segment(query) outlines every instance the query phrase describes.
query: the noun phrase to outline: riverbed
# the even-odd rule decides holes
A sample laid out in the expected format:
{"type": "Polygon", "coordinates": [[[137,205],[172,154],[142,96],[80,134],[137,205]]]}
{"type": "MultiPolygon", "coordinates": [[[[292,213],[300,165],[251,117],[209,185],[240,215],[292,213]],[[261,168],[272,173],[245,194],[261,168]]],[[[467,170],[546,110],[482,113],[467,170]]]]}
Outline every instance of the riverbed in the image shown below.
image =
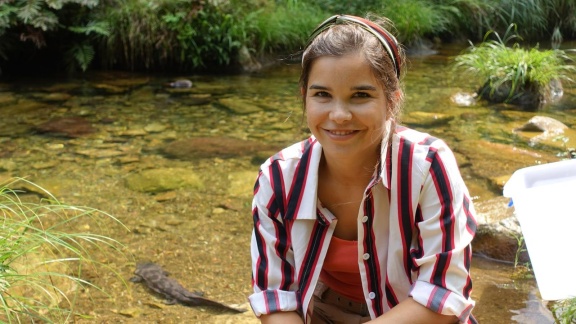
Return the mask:
{"type": "MultiPolygon", "coordinates": [[[[111,71],[91,73],[76,78],[42,77],[0,80],[0,181],[23,177],[45,188],[63,203],[97,208],[117,217],[126,227],[106,221],[102,223],[78,222],[72,230],[94,230],[116,239],[126,247],[120,252],[103,253],[100,261],[108,267],[86,274],[92,283],[103,288],[105,294],[86,288],[79,293],[76,321],[107,323],[255,323],[249,312],[242,315],[224,314],[216,309],[165,305],[142,286],[128,281],[138,261],[149,260],[160,264],[180,283],[191,290],[203,291],[208,298],[247,308],[246,299],[251,292],[249,245],[252,223],[250,207],[252,187],[260,164],[276,150],[307,137],[297,87],[298,63],[282,62],[261,72],[242,75],[151,75],[111,71]],[[158,191],[131,184],[132,177],[151,170],[163,171],[167,178],[189,175],[195,180],[182,186],[167,184],[158,191]],[[185,78],[194,84],[191,88],[174,89],[167,83],[185,78]],[[83,127],[72,130],[49,124],[69,120],[83,127]]],[[[451,56],[457,53],[453,47],[432,55],[410,57],[406,86],[407,99],[403,120],[408,126],[428,132],[447,141],[454,150],[472,195],[478,204],[501,198],[502,180],[516,168],[562,159],[564,147],[535,144],[511,131],[536,115],[551,116],[572,127],[576,124],[576,90],[567,84],[562,99],[537,111],[522,111],[516,107],[478,102],[468,106],[457,105],[451,98],[458,93],[472,93],[476,87],[472,81],[450,73],[451,56]],[[527,152],[517,156],[501,153],[515,151],[527,152]]],[[[473,313],[481,323],[518,323],[511,318],[523,309],[536,284],[530,274],[520,276],[512,264],[479,258],[473,260],[474,298],[478,303],[473,313]]],[[[26,186],[22,186],[23,195],[43,196],[26,186]]]]}

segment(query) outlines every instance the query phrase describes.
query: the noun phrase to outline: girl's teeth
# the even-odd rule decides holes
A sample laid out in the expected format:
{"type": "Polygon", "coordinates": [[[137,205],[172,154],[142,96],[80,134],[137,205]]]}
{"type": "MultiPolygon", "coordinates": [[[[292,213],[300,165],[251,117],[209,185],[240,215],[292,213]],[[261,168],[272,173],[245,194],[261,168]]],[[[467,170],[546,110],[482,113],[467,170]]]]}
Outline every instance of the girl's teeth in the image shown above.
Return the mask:
{"type": "Polygon", "coordinates": [[[333,134],[342,136],[343,135],[347,135],[352,133],[352,131],[334,131],[330,132],[333,133],[333,134]]]}

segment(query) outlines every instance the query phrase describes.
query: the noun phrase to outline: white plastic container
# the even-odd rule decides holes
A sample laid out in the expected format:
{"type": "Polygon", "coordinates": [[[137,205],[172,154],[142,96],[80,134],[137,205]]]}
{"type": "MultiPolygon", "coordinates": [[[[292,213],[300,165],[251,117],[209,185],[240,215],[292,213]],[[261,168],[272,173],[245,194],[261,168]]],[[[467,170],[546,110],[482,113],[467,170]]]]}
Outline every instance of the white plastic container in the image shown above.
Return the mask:
{"type": "Polygon", "coordinates": [[[545,300],[556,300],[576,297],[576,159],[529,167],[517,170],[504,186],[504,196],[512,198],[514,208],[521,227],[525,242],[541,296],[545,300]]]}

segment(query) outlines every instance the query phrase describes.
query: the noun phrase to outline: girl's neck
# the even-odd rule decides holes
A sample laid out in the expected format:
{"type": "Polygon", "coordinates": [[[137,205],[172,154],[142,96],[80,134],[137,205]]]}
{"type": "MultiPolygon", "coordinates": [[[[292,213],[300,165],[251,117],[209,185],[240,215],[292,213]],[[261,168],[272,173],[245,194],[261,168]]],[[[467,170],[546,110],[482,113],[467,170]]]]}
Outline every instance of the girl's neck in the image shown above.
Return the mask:
{"type": "Polygon", "coordinates": [[[379,157],[376,153],[373,156],[362,159],[340,158],[328,157],[323,153],[320,165],[320,171],[323,176],[331,178],[334,181],[347,185],[361,185],[365,186],[371,179],[378,164],[379,157]]]}

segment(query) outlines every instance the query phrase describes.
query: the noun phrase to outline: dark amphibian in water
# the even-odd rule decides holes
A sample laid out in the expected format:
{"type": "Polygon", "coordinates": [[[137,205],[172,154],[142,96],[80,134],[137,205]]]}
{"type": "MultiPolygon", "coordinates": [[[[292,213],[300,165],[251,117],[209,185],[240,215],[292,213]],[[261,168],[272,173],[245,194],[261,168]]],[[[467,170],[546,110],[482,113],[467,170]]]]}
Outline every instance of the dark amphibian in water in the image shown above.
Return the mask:
{"type": "Polygon", "coordinates": [[[246,311],[242,309],[237,309],[203,297],[197,292],[190,292],[175,280],[168,277],[168,273],[162,269],[159,265],[151,262],[146,262],[142,263],[138,263],[134,274],[136,275],[129,280],[133,282],[142,282],[151,290],[165,297],[167,304],[173,304],[178,303],[187,306],[208,306],[215,307],[237,313],[246,311]]]}

